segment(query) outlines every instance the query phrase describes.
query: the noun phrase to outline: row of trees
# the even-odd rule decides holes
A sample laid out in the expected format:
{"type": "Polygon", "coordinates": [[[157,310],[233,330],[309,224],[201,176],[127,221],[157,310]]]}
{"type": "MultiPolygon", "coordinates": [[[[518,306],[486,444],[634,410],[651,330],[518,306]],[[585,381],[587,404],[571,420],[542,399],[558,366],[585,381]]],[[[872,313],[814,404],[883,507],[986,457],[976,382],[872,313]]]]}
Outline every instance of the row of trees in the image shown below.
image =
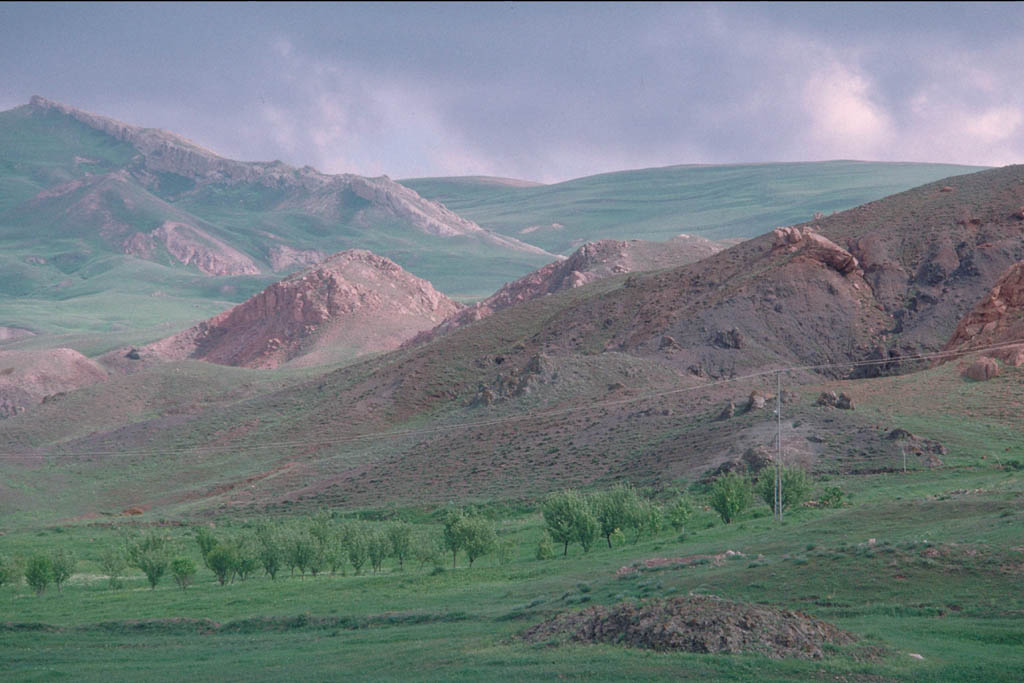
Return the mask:
{"type": "MultiPolygon", "coordinates": [[[[667,523],[680,533],[693,512],[693,506],[686,495],[678,495],[664,507],[642,496],[631,485],[621,484],[611,489],[587,495],[571,489],[551,494],[544,501],[541,508],[546,530],[552,541],[563,545],[563,555],[567,555],[569,544],[578,542],[586,553],[599,538],[604,538],[610,549],[614,537],[624,538],[628,530],[633,536],[633,543],[638,542],[640,538],[657,534],[667,523]]],[[[538,556],[547,554],[539,548],[538,556]]]]}
{"type": "MultiPolygon", "coordinates": [[[[195,527],[192,535],[203,563],[222,585],[247,578],[260,571],[275,580],[283,569],[294,575],[329,573],[378,573],[389,558],[402,570],[408,560],[440,568],[449,552],[455,569],[461,552],[471,566],[480,557],[496,552],[499,563],[506,564],[517,553],[513,541],[500,542],[492,521],[459,508],[445,511],[441,527],[425,529],[400,520],[381,524],[342,520],[325,511],[295,522],[263,521],[248,529],[228,534],[206,527],[195,527]]],[[[537,559],[554,556],[553,544],[560,544],[565,556],[571,543],[579,543],[585,553],[603,538],[609,548],[631,536],[634,544],[668,526],[681,533],[696,508],[687,495],[678,493],[662,505],[646,497],[630,485],[621,484],[607,490],[586,494],[571,489],[551,494],[540,505],[547,537],[538,545],[537,559]]],[[[152,589],[169,573],[183,590],[193,582],[198,567],[180,541],[156,530],[123,538],[122,544],[105,549],[99,561],[113,588],[120,587],[127,567],[140,570],[152,589]]],[[[772,507],[776,496],[775,470],[765,470],[757,481],[733,472],[717,478],[710,487],[707,503],[728,525],[751,505],[756,494],[772,507]]],[[[60,548],[49,555],[36,553],[26,561],[0,557],[0,584],[25,581],[40,595],[52,584],[60,591],[77,566],[73,553],[60,548]]],[[[785,510],[804,502],[811,488],[807,476],[800,468],[782,468],[782,505],[785,510]]],[[[821,505],[841,505],[843,494],[839,489],[826,489],[821,505]]]]}

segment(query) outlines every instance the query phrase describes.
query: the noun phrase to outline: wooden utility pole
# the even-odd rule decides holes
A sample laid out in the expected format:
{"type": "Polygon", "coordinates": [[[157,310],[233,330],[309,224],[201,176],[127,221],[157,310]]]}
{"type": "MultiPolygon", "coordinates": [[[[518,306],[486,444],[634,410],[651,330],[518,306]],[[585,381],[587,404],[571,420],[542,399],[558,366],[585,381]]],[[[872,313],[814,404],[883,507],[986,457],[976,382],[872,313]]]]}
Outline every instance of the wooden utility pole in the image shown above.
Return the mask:
{"type": "Polygon", "coordinates": [[[781,386],[781,371],[777,371],[777,451],[775,479],[775,503],[774,507],[775,519],[781,521],[783,509],[782,502],[782,479],[781,475],[782,459],[781,428],[782,395],[781,386]]]}

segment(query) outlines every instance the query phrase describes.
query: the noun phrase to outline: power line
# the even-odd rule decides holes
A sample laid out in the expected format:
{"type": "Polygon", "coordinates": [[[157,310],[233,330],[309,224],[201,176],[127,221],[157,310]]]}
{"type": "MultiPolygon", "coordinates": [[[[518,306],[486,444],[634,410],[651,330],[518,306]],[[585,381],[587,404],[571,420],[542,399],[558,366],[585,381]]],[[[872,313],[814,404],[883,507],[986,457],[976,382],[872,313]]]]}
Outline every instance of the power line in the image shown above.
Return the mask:
{"type": "Polygon", "coordinates": [[[307,446],[326,446],[370,440],[431,435],[456,430],[498,426],[526,420],[535,420],[560,416],[577,412],[612,407],[642,401],[705,390],[732,383],[744,382],[783,373],[841,368],[867,367],[908,361],[949,359],[1017,346],[1024,343],[1023,339],[1003,343],[963,349],[916,354],[879,359],[795,366],[777,368],[685,387],[606,401],[594,401],[564,408],[469,422],[458,422],[429,427],[291,441],[264,442],[250,445],[196,446],[175,449],[127,451],[122,450],[57,452],[45,453],[27,451],[18,453],[0,452],[0,459],[39,457],[56,458],[168,456],[186,454],[210,454],[237,451],[244,447],[245,451],[296,448],[307,446]]]}

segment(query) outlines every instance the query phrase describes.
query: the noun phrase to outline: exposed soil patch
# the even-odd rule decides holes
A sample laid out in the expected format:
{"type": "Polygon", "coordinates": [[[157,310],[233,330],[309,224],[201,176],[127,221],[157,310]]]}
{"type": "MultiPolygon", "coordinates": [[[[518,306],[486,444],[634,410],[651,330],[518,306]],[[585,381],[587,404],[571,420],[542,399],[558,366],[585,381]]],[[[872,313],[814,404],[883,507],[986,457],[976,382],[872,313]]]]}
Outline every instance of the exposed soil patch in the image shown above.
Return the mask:
{"type": "Polygon", "coordinates": [[[704,653],[757,653],[773,658],[820,658],[824,656],[823,645],[847,645],[856,641],[855,636],[832,625],[800,612],[732,602],[713,596],[686,596],[636,604],[628,602],[609,607],[595,606],[580,612],[564,613],[528,629],[520,635],[528,641],[541,642],[564,639],[574,642],[623,644],[627,646],[664,651],[682,651],[704,653]]]}

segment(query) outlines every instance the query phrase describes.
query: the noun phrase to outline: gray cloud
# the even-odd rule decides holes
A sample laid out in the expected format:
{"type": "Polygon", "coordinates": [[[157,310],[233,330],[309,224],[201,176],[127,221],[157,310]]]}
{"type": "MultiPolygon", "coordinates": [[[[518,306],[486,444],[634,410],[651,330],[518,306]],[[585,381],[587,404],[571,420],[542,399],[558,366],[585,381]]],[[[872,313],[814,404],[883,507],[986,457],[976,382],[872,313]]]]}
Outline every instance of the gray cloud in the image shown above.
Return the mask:
{"type": "Polygon", "coordinates": [[[1019,47],[1024,10],[1017,4],[575,4],[105,5],[52,5],[0,4],[0,61],[16,65],[0,88],[0,107],[17,106],[36,93],[135,123],[172,129],[225,155],[245,159],[280,159],[329,171],[400,176],[490,174],[552,181],[611,170],[673,164],[847,158],[1005,165],[1024,158],[1024,99],[1018,88],[1024,53],[1019,47]]]}

